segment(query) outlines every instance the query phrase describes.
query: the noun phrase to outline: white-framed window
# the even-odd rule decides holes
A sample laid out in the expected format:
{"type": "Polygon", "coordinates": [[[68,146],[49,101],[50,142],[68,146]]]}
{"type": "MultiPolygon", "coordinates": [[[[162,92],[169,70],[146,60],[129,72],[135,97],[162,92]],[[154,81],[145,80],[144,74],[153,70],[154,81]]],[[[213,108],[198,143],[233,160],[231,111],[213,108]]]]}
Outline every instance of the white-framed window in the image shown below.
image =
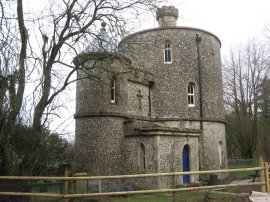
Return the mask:
{"type": "Polygon", "coordinates": [[[116,103],[116,79],[114,76],[111,80],[111,103],[116,103]]]}
{"type": "Polygon", "coordinates": [[[166,42],[164,46],[164,62],[165,64],[169,64],[172,63],[172,49],[171,44],[170,42],[166,42]]]}
{"type": "Polygon", "coordinates": [[[194,83],[190,82],[188,85],[188,106],[190,107],[194,107],[195,105],[195,87],[194,83]]]}

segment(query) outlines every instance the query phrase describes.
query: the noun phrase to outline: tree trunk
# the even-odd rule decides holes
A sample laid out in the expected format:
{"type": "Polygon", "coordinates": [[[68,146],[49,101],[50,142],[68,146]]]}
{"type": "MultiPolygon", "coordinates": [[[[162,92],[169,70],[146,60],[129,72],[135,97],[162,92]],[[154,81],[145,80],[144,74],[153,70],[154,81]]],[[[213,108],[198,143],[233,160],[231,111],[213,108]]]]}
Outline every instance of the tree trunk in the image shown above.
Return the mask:
{"type": "Polygon", "coordinates": [[[13,115],[16,119],[16,117],[19,113],[21,109],[23,101],[23,97],[25,88],[25,64],[27,45],[28,36],[27,35],[27,31],[24,22],[24,18],[23,9],[22,0],[17,0],[17,10],[18,22],[21,40],[21,48],[19,58],[19,68],[17,74],[14,75],[17,77],[18,82],[17,93],[16,91],[15,102],[14,115],[13,115]]]}

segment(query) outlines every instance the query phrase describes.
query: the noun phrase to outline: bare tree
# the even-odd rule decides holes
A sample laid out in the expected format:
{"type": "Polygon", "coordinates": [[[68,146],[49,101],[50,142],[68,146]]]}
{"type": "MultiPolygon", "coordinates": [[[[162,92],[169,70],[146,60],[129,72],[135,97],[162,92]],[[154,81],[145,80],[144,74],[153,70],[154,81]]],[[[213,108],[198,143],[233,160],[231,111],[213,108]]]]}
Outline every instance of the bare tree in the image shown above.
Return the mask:
{"type": "Polygon", "coordinates": [[[8,168],[10,173],[14,173],[16,169],[16,165],[18,161],[18,156],[14,152],[14,145],[12,142],[14,139],[14,133],[12,130],[16,124],[16,119],[20,112],[23,100],[25,85],[25,64],[27,44],[27,35],[24,23],[24,17],[22,3],[18,1],[17,7],[15,7],[16,11],[13,12],[14,6],[17,5],[13,2],[3,1],[5,2],[1,2],[0,7],[2,12],[0,21],[1,25],[0,34],[0,100],[1,107],[0,112],[1,117],[0,122],[1,123],[0,150],[2,158],[1,163],[5,160],[5,167],[8,168]],[[18,17],[14,16],[17,12],[18,17]]]}
{"type": "Polygon", "coordinates": [[[107,23],[111,34],[113,36],[123,37],[126,32],[126,17],[128,13],[134,13],[136,18],[141,9],[155,9],[157,1],[143,0],[129,0],[123,1],[115,0],[83,1],[74,0],[70,1],[64,1],[58,2],[57,8],[55,5],[50,7],[50,13],[48,19],[51,28],[49,31],[40,25],[40,34],[43,36],[41,57],[38,58],[42,67],[40,95],[34,110],[33,121],[33,127],[39,130],[42,128],[42,117],[47,106],[51,104],[55,97],[67,87],[72,81],[72,76],[75,71],[76,73],[76,68],[69,63],[70,61],[66,60],[67,52],[71,57],[77,55],[79,45],[86,42],[85,38],[91,39],[97,37],[97,28],[103,20],[107,23]],[[60,79],[64,82],[52,91],[52,79],[58,77],[54,75],[55,71],[59,70],[59,65],[68,69],[67,74],[60,79]]]}
{"type": "Polygon", "coordinates": [[[252,157],[254,152],[258,152],[259,146],[259,135],[258,131],[259,119],[259,96],[262,91],[262,81],[269,73],[269,56],[265,45],[259,43],[254,40],[250,41],[244,46],[235,51],[232,50],[230,54],[230,58],[226,59],[223,65],[225,102],[227,113],[227,129],[228,141],[232,147],[228,150],[232,152],[236,151],[240,152],[240,155],[244,157],[252,157]]]}
{"type": "MultiPolygon", "coordinates": [[[[27,1],[18,0],[16,1],[0,1],[0,8],[1,12],[0,21],[1,28],[0,31],[0,79],[1,129],[0,148],[1,164],[5,160],[5,170],[10,174],[16,174],[22,162],[28,159],[38,163],[39,154],[42,152],[41,147],[45,140],[47,131],[49,116],[57,115],[56,111],[62,104],[57,102],[61,100],[61,96],[68,86],[76,80],[75,74],[78,68],[84,68],[82,65],[78,66],[73,65],[72,61],[74,57],[83,50],[96,38],[99,38],[100,23],[104,21],[107,25],[106,28],[115,44],[130,31],[131,25],[135,21],[139,23],[138,17],[148,11],[154,11],[160,2],[159,0],[92,0],[88,1],[78,0],[69,0],[47,1],[43,11],[37,13],[32,10],[26,11],[27,1]],[[37,154],[32,156],[26,155],[22,156],[16,148],[19,144],[14,141],[19,133],[15,128],[19,125],[25,124],[30,131],[31,136],[35,142],[28,153],[37,154]]],[[[37,174],[32,170],[29,174],[37,174]]],[[[89,74],[88,79],[94,78],[89,74]]],[[[39,168],[36,165],[31,168],[39,168]]]]}

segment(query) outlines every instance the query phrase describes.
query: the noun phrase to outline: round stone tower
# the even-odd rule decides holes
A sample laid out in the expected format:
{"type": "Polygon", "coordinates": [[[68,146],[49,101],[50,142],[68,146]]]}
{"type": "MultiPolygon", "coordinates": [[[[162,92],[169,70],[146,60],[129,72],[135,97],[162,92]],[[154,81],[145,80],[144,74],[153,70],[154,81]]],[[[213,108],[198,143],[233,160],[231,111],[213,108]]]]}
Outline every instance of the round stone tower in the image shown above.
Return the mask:
{"type": "MultiPolygon", "coordinates": [[[[87,172],[91,175],[110,175],[144,173],[185,171],[190,170],[221,169],[227,167],[222,82],[220,50],[221,44],[217,36],[205,30],[189,27],[177,26],[178,10],[171,6],[165,6],[157,10],[158,28],[145,30],[129,35],[121,41],[117,48],[117,53],[113,52],[110,44],[111,40],[106,33],[104,23],[97,40],[81,54],[74,59],[75,64],[84,68],[78,72],[76,108],[76,154],[75,159],[79,172],[87,172]],[[97,47],[92,46],[97,43],[97,47]]],[[[171,185],[171,179],[163,178],[139,182],[149,186],[165,187],[171,185]]],[[[199,180],[195,175],[188,178],[179,177],[179,183],[188,183],[199,180]]]]}
{"type": "Polygon", "coordinates": [[[119,48],[123,53],[132,59],[134,65],[153,73],[154,86],[151,90],[151,120],[156,123],[183,129],[197,129],[201,131],[199,139],[199,152],[200,160],[199,167],[202,169],[218,169],[226,167],[227,162],[226,157],[226,149],[224,115],[222,78],[220,49],[221,43],[217,36],[207,31],[198,28],[175,26],[177,22],[178,12],[176,8],[165,6],[157,10],[157,19],[159,22],[159,28],[145,30],[128,36],[119,44],[119,48]]]}
{"type": "Polygon", "coordinates": [[[126,94],[126,87],[121,84],[121,90],[119,85],[126,75],[122,73],[126,70],[126,66],[130,66],[131,62],[129,59],[115,52],[116,46],[112,39],[107,33],[105,28],[106,24],[102,23],[102,27],[99,34],[81,54],[74,58],[74,64],[78,67],[76,91],[76,112],[75,116],[76,122],[75,139],[76,155],[75,153],[76,171],[81,172],[86,172],[91,175],[117,175],[121,173],[122,161],[121,157],[124,137],[122,124],[125,120],[122,114],[126,109],[127,101],[121,98],[126,94]]]}

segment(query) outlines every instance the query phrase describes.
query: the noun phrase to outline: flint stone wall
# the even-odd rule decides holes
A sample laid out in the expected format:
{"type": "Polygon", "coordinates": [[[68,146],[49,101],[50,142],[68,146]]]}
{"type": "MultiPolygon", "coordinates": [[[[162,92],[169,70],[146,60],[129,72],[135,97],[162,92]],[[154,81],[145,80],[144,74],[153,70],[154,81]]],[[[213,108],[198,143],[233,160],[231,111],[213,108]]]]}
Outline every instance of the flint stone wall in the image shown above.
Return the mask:
{"type": "Polygon", "coordinates": [[[198,58],[198,47],[199,47],[201,67],[201,75],[203,94],[202,99],[204,115],[204,119],[213,120],[224,120],[223,98],[220,53],[220,41],[216,36],[206,31],[194,28],[180,27],[172,28],[159,28],[142,31],[129,36],[120,43],[120,50],[128,57],[133,58],[133,65],[152,72],[155,84],[151,92],[152,100],[152,112],[153,118],[175,118],[197,120],[200,118],[198,58]],[[187,94],[187,86],[189,82],[195,82],[195,107],[188,107],[187,94]],[[173,60],[171,64],[164,64],[164,42],[171,41],[173,60]],[[197,46],[196,35],[200,35],[201,40],[197,46]]]}
{"type": "MultiPolygon", "coordinates": [[[[228,165],[227,164],[227,156],[226,143],[225,128],[225,124],[221,123],[205,122],[203,124],[203,133],[202,137],[203,143],[202,141],[201,147],[202,151],[204,151],[202,154],[204,155],[202,159],[202,169],[205,170],[226,169],[228,165]],[[220,160],[220,156],[221,154],[221,158],[220,160]]],[[[227,175],[219,175],[224,177],[227,175]]]]}
{"type": "Polygon", "coordinates": [[[118,175],[123,174],[122,169],[122,152],[124,144],[123,143],[124,136],[123,129],[123,119],[115,117],[92,117],[90,118],[82,118],[78,121],[76,121],[76,139],[75,146],[76,148],[75,163],[81,172],[86,172],[90,175],[118,175]]]}
{"type": "MultiPolygon", "coordinates": [[[[184,27],[175,27],[171,28],[157,28],[136,33],[123,40],[119,45],[122,54],[132,59],[132,66],[127,66],[119,61],[115,60],[110,63],[110,68],[117,72],[117,82],[119,86],[118,103],[110,103],[110,82],[113,74],[109,72],[102,72],[102,69],[98,69],[93,72],[100,76],[102,82],[101,86],[92,80],[78,80],[77,85],[76,124],[76,163],[80,168],[79,172],[86,172],[90,175],[113,175],[138,173],[138,159],[137,148],[142,142],[145,146],[146,154],[146,169],[144,173],[182,171],[182,152],[185,145],[189,145],[191,170],[198,170],[200,165],[202,169],[218,169],[227,167],[225,132],[223,103],[220,52],[220,41],[215,35],[203,30],[184,27]],[[175,129],[186,129],[203,130],[192,136],[184,133],[173,136],[166,131],[162,134],[155,134],[139,136],[131,136],[133,129],[125,130],[125,123],[130,117],[159,124],[164,127],[175,129]],[[187,85],[192,81],[195,85],[195,107],[188,107],[187,94],[187,85]],[[172,45],[173,60],[171,64],[164,64],[164,44],[168,40],[172,45]],[[199,67],[201,72],[201,87],[199,80],[199,67]],[[156,83],[149,89],[149,81],[156,83]],[[200,114],[200,100],[202,100],[202,114],[200,114]],[[202,117],[203,121],[202,129],[200,121],[202,117]],[[202,87],[202,98],[199,92],[202,87]],[[201,41],[197,40],[199,35],[201,41]],[[138,97],[140,93],[142,97],[138,97]]],[[[142,184],[149,187],[170,187],[172,183],[172,178],[138,179],[124,182],[142,184]]],[[[84,77],[84,73],[78,71],[78,77],[84,77]]],[[[182,178],[178,177],[175,182],[182,183],[182,178]]],[[[199,177],[192,177],[191,181],[197,181],[199,177]]],[[[91,66],[91,60],[87,64],[91,66]]]]}
{"type": "MultiPolygon", "coordinates": [[[[149,87],[148,81],[151,80],[151,73],[125,66],[117,61],[114,61],[111,65],[110,71],[105,71],[101,68],[97,68],[90,73],[99,78],[99,81],[87,78],[82,80],[77,80],[76,93],[76,111],[75,118],[80,117],[98,116],[103,115],[111,116],[138,117],[149,118],[149,87]],[[117,102],[115,103],[111,103],[111,80],[115,75],[116,79],[117,90],[116,92],[117,102]]],[[[78,70],[78,78],[82,78],[87,77],[87,73],[78,70]]],[[[91,67],[92,63],[90,61],[87,65],[91,67]]]]}

